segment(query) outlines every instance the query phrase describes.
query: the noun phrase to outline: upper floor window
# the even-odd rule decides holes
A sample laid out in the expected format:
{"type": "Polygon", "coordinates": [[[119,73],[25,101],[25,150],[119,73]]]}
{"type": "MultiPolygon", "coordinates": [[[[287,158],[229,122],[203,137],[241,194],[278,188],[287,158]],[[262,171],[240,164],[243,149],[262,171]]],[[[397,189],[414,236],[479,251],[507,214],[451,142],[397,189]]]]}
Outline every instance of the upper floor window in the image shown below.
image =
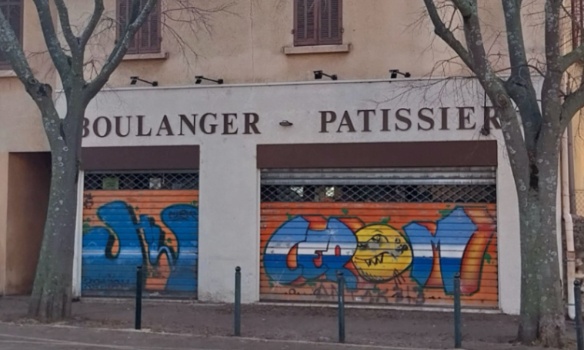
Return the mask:
{"type": "MultiPolygon", "coordinates": [[[[12,27],[16,36],[21,43],[22,41],[22,34],[23,4],[23,0],[0,0],[0,9],[8,22],[12,27]]],[[[0,68],[9,68],[9,64],[7,60],[1,52],[0,54],[0,68]]]]}
{"type": "Polygon", "coordinates": [[[342,44],[342,0],[294,0],[294,20],[295,24],[294,33],[294,46],[320,45],[337,45],[342,44]]]}
{"type": "Polygon", "coordinates": [[[572,21],[572,43],[574,49],[584,43],[583,37],[584,19],[584,0],[572,0],[571,6],[572,8],[572,15],[571,13],[572,21]]]}
{"type": "MultiPolygon", "coordinates": [[[[138,30],[128,48],[127,54],[159,53],[161,50],[161,20],[160,1],[157,1],[157,3],[147,19],[144,23],[138,30]]],[[[122,35],[131,17],[132,5],[132,0],[117,0],[117,14],[119,27],[118,28],[118,36],[122,35]]],[[[143,6],[147,1],[142,0],[140,5],[143,6]]]]}

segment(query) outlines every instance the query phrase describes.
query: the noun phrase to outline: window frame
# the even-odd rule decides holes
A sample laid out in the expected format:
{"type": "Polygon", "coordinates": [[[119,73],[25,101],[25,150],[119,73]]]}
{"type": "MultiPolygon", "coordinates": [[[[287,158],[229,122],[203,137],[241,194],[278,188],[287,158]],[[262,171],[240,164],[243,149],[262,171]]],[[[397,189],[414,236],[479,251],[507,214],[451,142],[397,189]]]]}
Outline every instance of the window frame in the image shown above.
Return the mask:
{"type": "MultiPolygon", "coordinates": [[[[162,26],[161,1],[157,1],[154,10],[157,15],[157,24],[158,38],[155,46],[140,46],[143,26],[148,25],[151,20],[151,17],[154,12],[150,13],[147,20],[143,24],[136,32],[133,39],[136,43],[135,48],[129,47],[125,55],[133,55],[156,54],[162,53],[162,26]]],[[[125,2],[129,13],[132,0],[116,0],[116,18],[117,22],[116,37],[119,41],[122,32],[120,16],[121,14],[119,10],[122,2],[125,2]]]]}
{"type": "MultiPolygon", "coordinates": [[[[6,0],[4,1],[0,0],[0,6],[4,4],[5,2],[9,5],[19,5],[20,9],[19,28],[17,28],[18,32],[16,34],[16,28],[13,27],[13,31],[14,30],[21,47],[23,47],[23,42],[24,34],[23,36],[24,26],[24,6],[25,0],[6,0]]],[[[12,68],[8,60],[4,57],[0,57],[0,70],[11,70],[12,68]]],[[[10,19],[7,20],[10,22],[10,19]]]]}
{"type": "Polygon", "coordinates": [[[333,45],[342,45],[343,41],[343,0],[334,0],[338,2],[338,37],[333,40],[321,38],[321,25],[322,19],[320,15],[321,3],[323,1],[334,1],[332,0],[314,0],[315,6],[315,32],[316,34],[314,39],[307,39],[298,37],[297,29],[299,26],[298,2],[303,0],[294,0],[293,3],[294,8],[293,11],[294,15],[293,30],[293,47],[333,45]]]}

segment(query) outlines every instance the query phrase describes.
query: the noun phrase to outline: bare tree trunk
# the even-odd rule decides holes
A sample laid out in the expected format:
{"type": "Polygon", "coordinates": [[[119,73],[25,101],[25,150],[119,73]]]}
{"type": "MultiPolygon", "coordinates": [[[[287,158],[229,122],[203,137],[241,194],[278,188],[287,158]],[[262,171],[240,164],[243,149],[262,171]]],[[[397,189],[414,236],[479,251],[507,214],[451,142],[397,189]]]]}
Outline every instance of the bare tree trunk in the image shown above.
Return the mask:
{"type": "MultiPolygon", "coordinates": [[[[67,144],[64,131],[56,140],[52,129],[46,131],[51,143],[52,155],[52,170],[49,205],[34,286],[29,305],[29,315],[43,322],[53,322],[69,317],[71,312],[72,280],[72,267],[74,252],[74,242],[77,201],[77,179],[78,181],[77,153],[80,148],[73,144],[67,144]]],[[[62,125],[59,129],[63,130],[62,125]]]]}
{"type": "Polygon", "coordinates": [[[525,344],[532,344],[537,340],[538,334],[539,310],[539,290],[533,287],[537,284],[537,273],[539,269],[537,263],[539,262],[537,249],[538,245],[537,238],[540,231],[540,206],[537,197],[537,192],[533,190],[529,190],[522,192],[518,192],[519,200],[521,204],[520,211],[521,253],[522,274],[521,275],[521,312],[519,329],[518,334],[518,340],[525,344]]]}
{"type": "Polygon", "coordinates": [[[522,292],[520,324],[518,334],[518,340],[525,344],[533,344],[538,342],[545,346],[556,347],[561,347],[564,333],[564,325],[562,301],[562,291],[559,268],[557,239],[556,214],[557,207],[556,203],[557,189],[558,165],[557,145],[550,144],[544,147],[545,151],[537,160],[538,167],[531,167],[530,176],[531,180],[530,189],[518,188],[518,193],[520,205],[521,245],[522,261],[522,292]]]}
{"type": "Polygon", "coordinates": [[[539,179],[540,192],[539,200],[541,208],[541,225],[538,242],[539,247],[539,263],[537,272],[540,294],[539,302],[540,314],[538,329],[539,339],[543,345],[553,347],[562,347],[564,332],[564,316],[563,299],[558,252],[558,246],[557,235],[560,228],[556,226],[558,171],[559,164],[558,160],[560,136],[555,133],[547,133],[547,145],[543,145],[539,160],[541,161],[539,179]],[[548,268],[543,268],[546,264],[548,268]]]}

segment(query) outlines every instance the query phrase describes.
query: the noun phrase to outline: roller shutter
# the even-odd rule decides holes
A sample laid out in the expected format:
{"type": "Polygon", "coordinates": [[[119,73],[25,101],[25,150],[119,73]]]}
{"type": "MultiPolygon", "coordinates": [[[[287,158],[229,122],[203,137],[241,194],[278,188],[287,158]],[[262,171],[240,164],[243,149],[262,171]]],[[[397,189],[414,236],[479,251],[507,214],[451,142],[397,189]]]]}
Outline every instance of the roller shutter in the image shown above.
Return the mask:
{"type": "Polygon", "coordinates": [[[336,278],[338,272],[342,272],[346,280],[346,301],[357,303],[420,305],[452,305],[454,275],[460,273],[464,306],[498,308],[498,272],[496,218],[496,183],[494,166],[473,168],[365,169],[301,169],[262,170],[261,201],[261,267],[260,290],[261,300],[272,301],[335,302],[337,293],[336,278]]]}
{"type": "Polygon", "coordinates": [[[198,227],[198,173],[168,173],[89,173],[85,176],[83,209],[82,296],[122,296],[134,293],[136,282],[136,266],[143,266],[145,294],[196,298],[197,286],[198,227]]]}

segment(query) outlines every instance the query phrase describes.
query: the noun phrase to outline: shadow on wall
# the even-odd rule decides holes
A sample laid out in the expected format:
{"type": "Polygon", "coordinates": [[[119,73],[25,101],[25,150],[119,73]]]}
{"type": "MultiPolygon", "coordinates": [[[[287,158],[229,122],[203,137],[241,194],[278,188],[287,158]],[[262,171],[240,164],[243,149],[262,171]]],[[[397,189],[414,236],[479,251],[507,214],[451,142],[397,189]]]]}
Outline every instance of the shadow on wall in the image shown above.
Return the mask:
{"type": "Polygon", "coordinates": [[[8,167],[8,197],[6,230],[7,234],[6,241],[6,276],[5,295],[16,295],[29,294],[32,290],[40,248],[48,204],[51,170],[50,152],[30,152],[28,153],[10,153],[8,167]]]}

